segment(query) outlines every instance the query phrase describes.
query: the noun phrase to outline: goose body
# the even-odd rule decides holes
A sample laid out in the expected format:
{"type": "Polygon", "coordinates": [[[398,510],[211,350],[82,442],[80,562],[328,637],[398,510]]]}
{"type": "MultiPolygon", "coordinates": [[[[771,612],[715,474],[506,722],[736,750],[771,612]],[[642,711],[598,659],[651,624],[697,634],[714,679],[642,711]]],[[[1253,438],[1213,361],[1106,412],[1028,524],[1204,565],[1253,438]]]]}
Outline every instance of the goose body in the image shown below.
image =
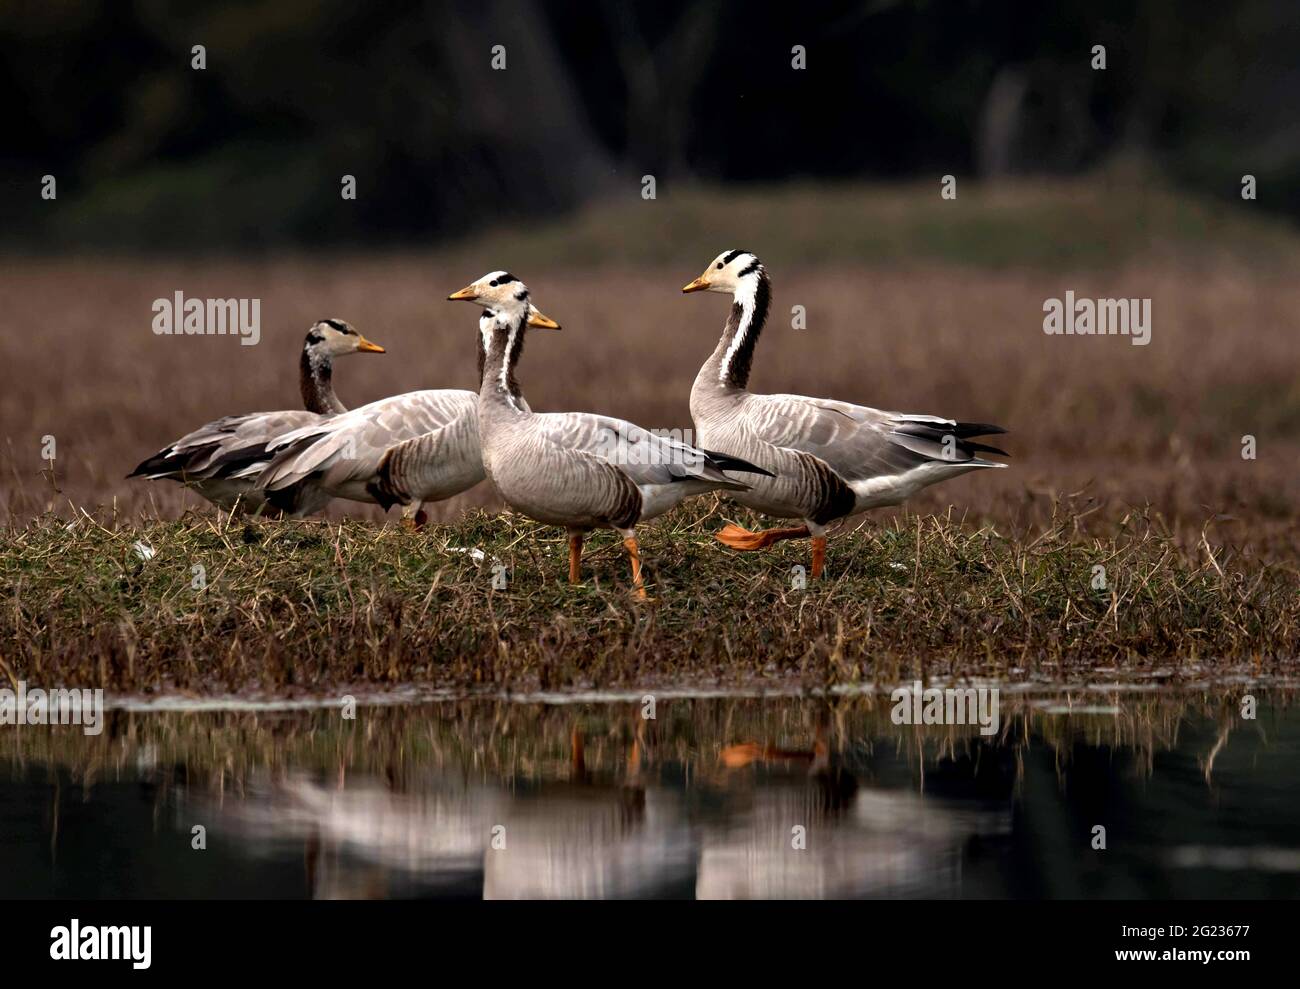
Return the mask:
{"type": "Polygon", "coordinates": [[[450,297],[479,303],[495,313],[487,345],[485,369],[478,398],[479,425],[484,467],[504,500],[516,510],[542,523],[564,526],[570,535],[570,581],[578,581],[582,541],[585,533],[600,527],[618,530],[632,559],[634,582],[644,597],[635,528],[639,523],[658,516],[690,496],[714,490],[744,491],[745,485],[724,475],[723,467],[739,471],[756,469],[743,461],[716,455],[642,429],[627,421],[587,412],[533,414],[524,401],[514,374],[523,346],[522,324],[529,306],[527,287],[506,272],[494,272],[450,297]]]}
{"type": "MultiPolygon", "coordinates": [[[[422,503],[440,501],[466,491],[486,478],[481,449],[478,420],[478,393],[469,390],[439,389],[412,392],[379,400],[328,420],[314,422],[278,436],[270,446],[274,459],[256,474],[258,489],[274,503],[282,499],[338,498],[378,504],[385,509],[401,504],[404,519],[415,524],[423,520],[422,503]]],[[[478,357],[480,379],[484,372],[486,337],[494,317],[486,312],[480,321],[478,357]]],[[[530,309],[527,320],[537,312],[530,309]]]]}
{"type": "Polygon", "coordinates": [[[405,517],[414,518],[422,503],[446,499],[479,483],[485,475],[479,450],[476,393],[465,390],[423,390],[383,399],[325,421],[310,424],[277,437],[269,447],[274,458],[257,476],[258,488],[274,503],[284,497],[333,497],[378,504],[385,509],[401,504],[405,517]]]}
{"type": "MultiPolygon", "coordinates": [[[[294,430],[315,426],[347,411],[332,387],[332,359],[356,352],[384,353],[383,348],[365,339],[346,321],[332,319],[319,321],[307,332],[300,362],[300,384],[305,410],[290,410],[226,416],[198,428],[139,464],[129,476],[173,480],[183,483],[221,508],[260,512],[267,507],[266,494],[255,487],[256,474],[269,462],[268,448],[276,438],[294,430]]],[[[306,514],[322,509],[330,497],[316,492],[304,492],[302,498],[281,506],[293,514],[306,514]]]]}
{"type": "Polygon", "coordinates": [[[932,415],[889,412],[839,401],[784,394],[760,395],[748,391],[747,385],[755,344],[767,316],[771,286],[762,264],[752,254],[735,250],[720,255],[702,275],[682,291],[721,291],[733,294],[733,304],[717,347],[701,368],[692,387],[690,404],[698,441],[709,448],[725,450],[767,469],[773,475],[754,478],[746,490],[729,495],[737,502],[765,515],[800,521],[800,526],[753,533],[732,524],[717,535],[724,544],[743,550],[760,549],[784,538],[813,538],[813,576],[819,576],[824,562],[826,525],[874,508],[899,504],[924,487],[976,470],[1007,466],[978,456],[981,452],[1003,453],[972,438],[1006,431],[986,423],[968,423],[932,415]]]}
{"type": "Polygon", "coordinates": [[[662,515],[688,497],[716,490],[744,491],[746,486],[725,476],[721,464],[726,463],[690,446],[645,431],[630,422],[606,416],[581,412],[511,415],[490,408],[480,414],[491,419],[483,438],[485,467],[505,500],[518,510],[539,521],[584,530],[606,527],[624,530],[662,515]]]}

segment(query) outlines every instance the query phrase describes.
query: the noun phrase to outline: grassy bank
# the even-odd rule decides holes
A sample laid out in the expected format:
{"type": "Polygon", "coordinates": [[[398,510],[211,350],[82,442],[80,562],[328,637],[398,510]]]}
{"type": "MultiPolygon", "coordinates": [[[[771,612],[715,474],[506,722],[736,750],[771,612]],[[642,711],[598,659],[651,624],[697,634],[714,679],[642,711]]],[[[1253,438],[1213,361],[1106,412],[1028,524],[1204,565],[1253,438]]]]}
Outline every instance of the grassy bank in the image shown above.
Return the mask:
{"type": "Polygon", "coordinates": [[[940,517],[901,517],[832,539],[828,580],[799,589],[794,566],[807,564],[807,545],[792,542],[759,554],[732,554],[712,541],[722,513],[703,502],[643,530],[653,601],[639,604],[629,592],[627,560],[612,534],[596,535],[585,560],[586,584],[567,585],[563,534],[514,517],[471,512],[459,522],[415,533],[363,523],[229,521],[209,516],[119,528],[83,515],[75,524],[49,518],[10,531],[0,547],[0,642],[7,676],[48,684],[100,685],[115,690],[253,691],[328,690],[343,684],[428,683],[517,689],[770,678],[816,684],[979,672],[1017,679],[1040,672],[1067,678],[1113,667],[1125,672],[1196,664],[1265,673],[1293,668],[1300,631],[1300,598],[1293,566],[1268,564],[1205,539],[1195,547],[1165,532],[1160,519],[1131,514],[1106,537],[1080,536],[1068,514],[1023,536],[940,517]],[[492,587],[501,566],[509,575],[505,589],[492,587]]]}

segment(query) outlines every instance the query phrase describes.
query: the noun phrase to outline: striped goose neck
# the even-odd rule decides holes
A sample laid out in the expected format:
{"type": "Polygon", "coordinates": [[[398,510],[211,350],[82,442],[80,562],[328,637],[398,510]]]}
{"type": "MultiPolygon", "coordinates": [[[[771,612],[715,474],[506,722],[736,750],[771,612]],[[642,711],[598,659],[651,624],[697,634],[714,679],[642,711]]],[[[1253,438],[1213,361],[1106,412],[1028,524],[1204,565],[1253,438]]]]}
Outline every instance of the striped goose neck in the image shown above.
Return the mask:
{"type": "Polygon", "coordinates": [[[766,320],[770,303],[770,280],[760,265],[754,275],[746,276],[735,293],[733,304],[716,351],[718,382],[726,387],[743,389],[747,386],[755,347],[766,320]]]}
{"type": "Polygon", "coordinates": [[[332,361],[328,355],[317,355],[309,348],[304,348],[300,360],[300,389],[305,408],[309,411],[321,415],[335,414],[348,411],[337,396],[332,385],[332,361]]]}
{"type": "Polygon", "coordinates": [[[524,326],[527,316],[526,309],[517,316],[500,315],[491,331],[491,337],[484,359],[484,370],[481,381],[480,396],[489,398],[518,412],[526,411],[522,401],[522,394],[515,376],[515,370],[521,357],[524,340],[524,326]]]}

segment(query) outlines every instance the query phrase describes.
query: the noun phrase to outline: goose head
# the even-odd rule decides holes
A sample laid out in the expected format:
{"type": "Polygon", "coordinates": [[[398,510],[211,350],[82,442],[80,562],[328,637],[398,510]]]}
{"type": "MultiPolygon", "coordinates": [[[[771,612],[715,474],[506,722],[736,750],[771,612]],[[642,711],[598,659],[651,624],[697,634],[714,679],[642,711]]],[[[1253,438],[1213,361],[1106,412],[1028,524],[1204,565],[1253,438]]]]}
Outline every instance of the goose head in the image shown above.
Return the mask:
{"type": "Polygon", "coordinates": [[[385,348],[366,339],[348,322],[338,319],[323,319],[314,324],[307,333],[304,343],[304,353],[315,362],[329,361],[337,357],[358,352],[385,353],[385,348]]]}
{"type": "Polygon", "coordinates": [[[728,250],[717,256],[701,275],[683,287],[682,293],[705,291],[732,294],[736,296],[752,295],[765,273],[763,265],[754,254],[740,250],[728,250]]]}
{"type": "Polygon", "coordinates": [[[447,297],[451,301],[467,301],[482,306],[485,310],[482,319],[512,323],[523,318],[527,326],[558,330],[561,325],[544,315],[531,304],[527,287],[513,275],[504,271],[494,271],[447,297]]]}
{"type": "MultiPolygon", "coordinates": [[[[485,308],[479,319],[479,325],[482,342],[482,348],[485,353],[490,346],[494,327],[498,324],[498,312],[491,308],[485,308]]],[[[560,325],[545,316],[530,303],[529,308],[529,314],[525,324],[530,327],[560,329],[560,325]]]]}

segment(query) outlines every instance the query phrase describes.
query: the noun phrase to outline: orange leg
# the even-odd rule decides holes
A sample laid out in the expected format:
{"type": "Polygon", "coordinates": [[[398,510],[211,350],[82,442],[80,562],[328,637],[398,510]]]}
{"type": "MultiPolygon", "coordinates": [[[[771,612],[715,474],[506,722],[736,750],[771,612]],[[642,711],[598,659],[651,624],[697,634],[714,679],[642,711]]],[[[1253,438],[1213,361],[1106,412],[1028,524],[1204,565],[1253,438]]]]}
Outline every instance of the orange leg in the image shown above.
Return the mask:
{"type": "Polygon", "coordinates": [[[769,745],[761,745],[756,742],[747,742],[724,747],[720,753],[720,760],[726,768],[740,768],[759,761],[808,762],[815,764],[826,759],[827,751],[824,741],[815,743],[813,751],[780,749],[769,745]]]}
{"type": "MultiPolygon", "coordinates": [[[[732,524],[728,524],[714,536],[726,546],[741,551],[751,551],[763,549],[783,540],[808,537],[812,534],[807,526],[771,529],[754,532],[732,524]]],[[[824,568],[826,545],[826,536],[812,536],[812,559],[811,576],[815,579],[821,576],[824,568]]]]}
{"type": "Polygon", "coordinates": [[[638,544],[635,536],[630,536],[624,539],[623,544],[627,550],[631,559],[632,571],[634,584],[637,589],[637,596],[643,599],[647,597],[641,571],[641,562],[638,544]]]}
{"type": "Polygon", "coordinates": [[[584,538],[582,533],[569,533],[569,580],[570,584],[580,583],[580,564],[584,538]]]}
{"type": "Polygon", "coordinates": [[[750,551],[762,549],[782,540],[808,537],[810,533],[806,526],[786,528],[777,528],[753,532],[729,523],[715,535],[716,539],[731,548],[742,551],[750,551]]]}
{"type": "Polygon", "coordinates": [[[765,755],[764,747],[755,742],[747,742],[724,747],[720,752],[720,762],[727,768],[740,768],[764,759],[765,755]]]}

